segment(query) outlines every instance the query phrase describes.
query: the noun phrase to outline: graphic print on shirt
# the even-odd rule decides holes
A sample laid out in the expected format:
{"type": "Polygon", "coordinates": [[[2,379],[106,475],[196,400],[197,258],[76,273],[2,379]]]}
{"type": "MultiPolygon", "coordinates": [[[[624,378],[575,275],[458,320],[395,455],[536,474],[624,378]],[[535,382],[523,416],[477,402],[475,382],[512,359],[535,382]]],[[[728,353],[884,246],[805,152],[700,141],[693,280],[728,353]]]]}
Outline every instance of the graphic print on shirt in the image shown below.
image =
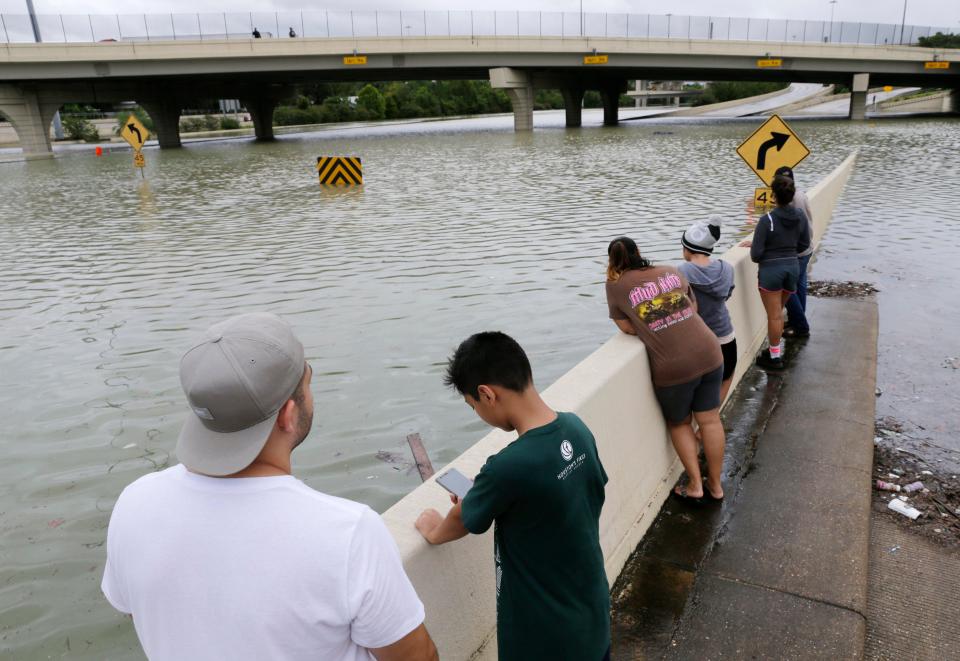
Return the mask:
{"type": "Polygon", "coordinates": [[[692,308],[683,291],[683,284],[681,278],[675,274],[671,273],[658,277],[656,281],[647,281],[629,291],[630,303],[638,317],[645,323],[651,331],[656,332],[690,318],[694,316],[692,308]]]}

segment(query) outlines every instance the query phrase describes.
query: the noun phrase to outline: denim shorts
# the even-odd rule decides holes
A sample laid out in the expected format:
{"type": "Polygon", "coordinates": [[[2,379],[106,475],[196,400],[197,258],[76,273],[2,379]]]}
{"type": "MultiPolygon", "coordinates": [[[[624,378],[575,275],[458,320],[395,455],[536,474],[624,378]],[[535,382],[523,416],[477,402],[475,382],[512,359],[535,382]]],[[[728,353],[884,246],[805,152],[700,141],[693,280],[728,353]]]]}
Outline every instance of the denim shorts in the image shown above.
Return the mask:
{"type": "Polygon", "coordinates": [[[799,262],[797,258],[786,258],[760,263],[758,269],[759,288],[764,291],[772,292],[785,291],[791,293],[796,291],[799,279],[799,262]]]}
{"type": "Polygon", "coordinates": [[[710,372],[685,383],[663,387],[655,387],[655,394],[664,416],[669,423],[678,424],[686,420],[691,412],[704,412],[720,407],[720,388],[723,377],[724,368],[721,366],[710,372]]]}

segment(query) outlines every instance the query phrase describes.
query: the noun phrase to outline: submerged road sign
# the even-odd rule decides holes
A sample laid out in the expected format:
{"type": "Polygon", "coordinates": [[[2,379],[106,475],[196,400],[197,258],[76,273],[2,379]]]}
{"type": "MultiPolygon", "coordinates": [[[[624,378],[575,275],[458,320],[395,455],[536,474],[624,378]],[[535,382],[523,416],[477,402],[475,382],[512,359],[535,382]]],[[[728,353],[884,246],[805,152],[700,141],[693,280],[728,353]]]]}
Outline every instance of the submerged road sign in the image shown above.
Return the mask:
{"type": "Polygon", "coordinates": [[[792,168],[810,154],[809,149],[801,142],[799,138],[779,116],[773,115],[735,150],[747,164],[768,187],[771,183],[776,170],[783,166],[792,168]]]}
{"type": "Polygon", "coordinates": [[[141,169],[145,167],[145,159],[141,151],[137,150],[134,155],[134,167],[141,169]]]}
{"type": "Polygon", "coordinates": [[[319,183],[325,185],[334,185],[338,186],[363,184],[363,173],[361,159],[357,157],[318,157],[316,168],[319,174],[319,183]]]}
{"type": "Polygon", "coordinates": [[[143,146],[149,136],[149,132],[146,128],[134,114],[131,114],[124,123],[120,132],[120,136],[130,144],[133,149],[139,151],[143,146]]]}

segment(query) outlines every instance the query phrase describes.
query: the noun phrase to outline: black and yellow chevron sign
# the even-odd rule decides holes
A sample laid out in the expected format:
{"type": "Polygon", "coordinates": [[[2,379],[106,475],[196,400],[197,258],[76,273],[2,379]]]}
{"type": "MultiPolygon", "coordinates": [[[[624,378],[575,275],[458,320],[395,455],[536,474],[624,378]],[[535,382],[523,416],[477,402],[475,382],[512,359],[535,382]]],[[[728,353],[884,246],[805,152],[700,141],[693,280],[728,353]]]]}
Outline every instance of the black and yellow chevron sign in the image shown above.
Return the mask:
{"type": "Polygon", "coordinates": [[[327,157],[322,156],[317,158],[317,164],[316,168],[319,174],[319,184],[341,186],[363,184],[363,173],[361,159],[357,157],[339,157],[335,156],[327,157]]]}

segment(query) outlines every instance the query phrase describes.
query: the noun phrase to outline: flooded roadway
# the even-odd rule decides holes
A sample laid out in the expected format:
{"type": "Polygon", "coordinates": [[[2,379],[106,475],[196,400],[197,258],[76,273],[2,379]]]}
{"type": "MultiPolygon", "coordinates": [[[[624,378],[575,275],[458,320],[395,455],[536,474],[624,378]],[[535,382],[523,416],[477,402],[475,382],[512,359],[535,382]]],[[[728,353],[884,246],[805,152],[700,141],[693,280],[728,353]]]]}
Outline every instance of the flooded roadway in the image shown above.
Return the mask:
{"type": "MultiPolygon", "coordinates": [[[[755,178],[733,151],[759,120],[642,120],[603,130],[598,113],[587,112],[582,130],[564,130],[562,112],[538,114],[533,135],[514,135],[510,116],[290,134],[273,144],[230,141],[197,144],[176,152],[147,151],[147,183],[133,173],[128,151],[97,158],[85,150],[52,161],[0,164],[0,251],[5,277],[0,296],[0,401],[9,421],[0,435],[0,612],[2,647],[15,657],[140,658],[130,623],[113,612],[99,594],[107,519],[120,489],[138,476],[175,461],[171,451],[185,411],[176,366],[192,335],[223,315],[266,308],[286,315],[297,326],[315,370],[316,415],[313,434],[295,454],[295,472],[314,488],[363,501],[382,511],[419,482],[403,458],[405,434],[418,430],[439,467],[484,434],[484,427],[440,381],[445,358],[459,340],[478,329],[499,328],[516,336],[530,352],[539,386],[546,386],[611,336],[602,287],[606,242],[628,232],[656,260],[677,259],[679,235],[692,219],[719,212],[727,219],[723,247],[746,225],[755,178]],[[367,183],[362,189],[321,191],[312,169],[317,155],[361,154],[367,183]]],[[[878,285],[881,320],[878,414],[906,421],[920,451],[938,450],[945,462],[960,455],[960,412],[947,404],[960,379],[953,331],[960,326],[960,298],[951,286],[958,272],[949,227],[960,226],[960,121],[953,119],[793,122],[812,155],[796,169],[800,186],[810,186],[858,147],[862,155],[821,249],[831,258],[814,264],[814,279],[867,280],[878,285]]]]}

